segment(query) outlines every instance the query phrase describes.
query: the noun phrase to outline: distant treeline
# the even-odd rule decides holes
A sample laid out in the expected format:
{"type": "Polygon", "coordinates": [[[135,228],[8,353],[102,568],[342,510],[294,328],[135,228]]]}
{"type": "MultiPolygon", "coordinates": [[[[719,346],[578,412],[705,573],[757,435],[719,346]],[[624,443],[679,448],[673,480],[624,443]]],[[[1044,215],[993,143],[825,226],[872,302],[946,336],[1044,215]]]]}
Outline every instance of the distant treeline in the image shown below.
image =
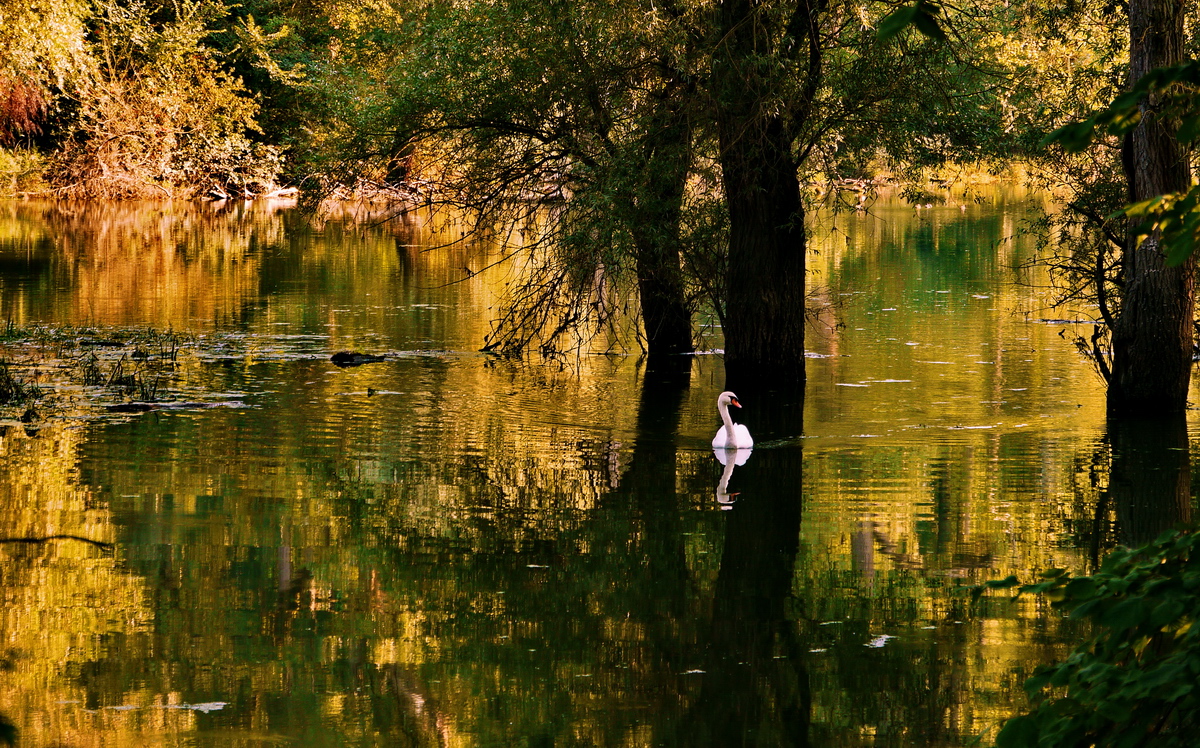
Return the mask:
{"type": "MultiPolygon", "coordinates": [[[[256,196],[275,192],[298,176],[296,154],[312,147],[324,136],[318,73],[330,73],[337,54],[338,24],[356,24],[352,14],[339,13],[339,3],[225,2],[221,0],[0,0],[0,174],[7,178],[3,192],[78,198],[155,198],[196,196],[256,196]]],[[[353,12],[368,16],[362,3],[353,5],[353,12]]],[[[385,21],[383,13],[371,13],[374,22],[385,21]]]]}
{"type": "MultiPolygon", "coordinates": [[[[676,98],[687,111],[693,173],[701,173],[716,131],[696,126],[718,47],[709,40],[724,2],[512,3],[314,0],[0,0],[0,192],[80,197],[257,196],[284,188],[387,187],[433,175],[445,182],[443,164],[464,149],[467,128],[514,123],[514,108],[579,130],[551,133],[566,148],[570,139],[615,138],[643,104],[627,91],[676,98]],[[458,84],[445,103],[459,110],[432,114],[423,95],[458,84]],[[625,54],[629,75],[612,68],[612,53],[625,54]],[[558,106],[546,100],[547,81],[560,87],[558,106]],[[439,76],[462,76],[471,64],[481,79],[439,80],[439,76]],[[444,124],[453,124],[455,137],[428,137],[444,124]],[[413,172],[418,164],[437,164],[436,175],[413,172]],[[485,96],[463,111],[464,94],[485,96]],[[590,101],[591,113],[563,108],[590,101]],[[520,20],[497,25],[498,11],[520,20]]],[[[828,182],[899,173],[950,162],[998,172],[1014,157],[1028,158],[1041,134],[1100,103],[1121,85],[1124,38],[1120,21],[1106,22],[1103,9],[1057,7],[1056,3],[1021,2],[946,10],[939,22],[950,34],[949,54],[930,54],[936,43],[911,30],[890,46],[874,42],[877,28],[895,4],[820,3],[810,9],[824,53],[818,90],[781,90],[781,98],[814,97],[821,137],[801,137],[802,165],[828,182]],[[896,85],[911,86],[913,96],[897,98],[896,85]]],[[[766,25],[796,3],[763,2],[755,4],[766,25]]],[[[788,50],[763,50],[763,64],[788,64],[788,50]]],[[[546,173],[531,188],[548,192],[559,173],[546,173]]],[[[546,135],[527,117],[531,136],[546,135]]]]}

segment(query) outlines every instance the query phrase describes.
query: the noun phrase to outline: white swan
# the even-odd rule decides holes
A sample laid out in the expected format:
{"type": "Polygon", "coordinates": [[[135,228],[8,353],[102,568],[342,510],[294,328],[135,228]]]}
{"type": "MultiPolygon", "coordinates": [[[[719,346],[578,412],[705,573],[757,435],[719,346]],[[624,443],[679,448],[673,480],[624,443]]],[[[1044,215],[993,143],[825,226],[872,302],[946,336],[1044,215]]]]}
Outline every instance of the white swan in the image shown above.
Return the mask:
{"type": "Polygon", "coordinates": [[[732,404],[736,407],[741,407],[734,393],[726,391],[721,393],[718,399],[718,410],[724,425],[713,438],[712,445],[714,449],[747,449],[753,447],[753,440],[745,424],[735,424],[728,412],[728,405],[732,404]]]}

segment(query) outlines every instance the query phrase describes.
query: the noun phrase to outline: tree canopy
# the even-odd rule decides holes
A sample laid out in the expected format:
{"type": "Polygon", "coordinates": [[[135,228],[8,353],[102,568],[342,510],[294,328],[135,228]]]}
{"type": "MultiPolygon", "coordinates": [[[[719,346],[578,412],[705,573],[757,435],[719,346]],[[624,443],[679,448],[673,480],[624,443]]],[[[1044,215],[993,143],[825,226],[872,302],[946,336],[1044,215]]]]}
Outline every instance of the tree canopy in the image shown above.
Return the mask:
{"type": "MultiPolygon", "coordinates": [[[[379,0],[370,3],[197,0],[96,1],[3,6],[5,63],[0,82],[0,162],[13,191],[80,197],[255,196],[292,183],[312,196],[375,193],[467,212],[474,232],[508,247],[514,280],[484,347],[498,352],[555,351],[600,341],[655,352],[686,352],[702,340],[709,324],[722,328],[729,362],[769,363],[802,378],[808,211],[825,199],[863,209],[882,180],[891,180],[916,202],[928,202],[930,168],[994,173],[1017,165],[1069,207],[1045,222],[1047,248],[1067,295],[1098,301],[1100,329],[1080,346],[1111,371],[1106,342],[1125,297],[1120,268],[1127,241],[1114,213],[1127,203],[1118,139],[1139,121],[1129,108],[1148,93],[1160,97],[1187,147],[1195,136],[1188,67],[1170,68],[1122,97],[1129,69],[1127,20],[1114,5],[1026,0],[1001,5],[777,0],[694,0],[551,3],[379,0]]],[[[1123,215],[1149,217],[1175,261],[1195,239],[1194,195],[1185,190],[1140,200],[1123,215]]]]}

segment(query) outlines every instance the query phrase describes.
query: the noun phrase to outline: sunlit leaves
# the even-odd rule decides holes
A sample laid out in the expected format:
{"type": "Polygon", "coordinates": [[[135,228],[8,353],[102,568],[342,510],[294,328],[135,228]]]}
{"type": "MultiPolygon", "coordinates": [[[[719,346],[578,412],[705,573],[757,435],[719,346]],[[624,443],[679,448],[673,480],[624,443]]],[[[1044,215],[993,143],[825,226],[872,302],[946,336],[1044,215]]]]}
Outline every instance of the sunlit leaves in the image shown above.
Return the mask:
{"type": "Polygon", "coordinates": [[[285,24],[272,33],[267,32],[262,26],[258,25],[252,15],[248,15],[230,29],[239,42],[232,52],[240,52],[253,60],[255,65],[265,71],[271,79],[282,83],[294,85],[302,84],[306,77],[303,71],[303,64],[296,64],[290,69],[283,69],[273,52],[273,48],[292,33],[291,28],[285,24]]]}
{"type": "MultiPolygon", "coordinates": [[[[1134,130],[1150,110],[1157,119],[1174,123],[1175,137],[1185,148],[1195,147],[1200,132],[1200,63],[1193,61],[1178,65],[1155,69],[1145,75],[1128,91],[1116,97],[1110,105],[1085,120],[1068,124],[1053,131],[1043,141],[1044,145],[1055,144],[1070,152],[1081,152],[1098,138],[1103,136],[1122,137],[1134,130]]],[[[1135,230],[1139,242],[1158,233],[1168,266],[1180,265],[1192,255],[1200,235],[1200,192],[1194,187],[1183,193],[1170,193],[1124,207],[1109,218],[1123,217],[1140,221],[1135,230]]]]}
{"type": "Polygon", "coordinates": [[[1111,218],[1123,216],[1138,221],[1135,230],[1136,238],[1139,243],[1157,234],[1168,266],[1179,266],[1192,254],[1200,239],[1200,190],[1194,187],[1183,193],[1170,193],[1129,205],[1114,214],[1111,218]]]}
{"type": "Polygon", "coordinates": [[[1143,110],[1153,100],[1152,107],[1157,117],[1178,122],[1176,137],[1183,145],[1194,146],[1200,127],[1200,62],[1192,61],[1178,65],[1155,69],[1145,75],[1128,91],[1118,96],[1106,107],[1087,120],[1066,125],[1050,133],[1044,140],[1044,144],[1056,144],[1071,152],[1082,151],[1096,138],[1105,135],[1122,136],[1134,129],[1143,118],[1143,110]]]}

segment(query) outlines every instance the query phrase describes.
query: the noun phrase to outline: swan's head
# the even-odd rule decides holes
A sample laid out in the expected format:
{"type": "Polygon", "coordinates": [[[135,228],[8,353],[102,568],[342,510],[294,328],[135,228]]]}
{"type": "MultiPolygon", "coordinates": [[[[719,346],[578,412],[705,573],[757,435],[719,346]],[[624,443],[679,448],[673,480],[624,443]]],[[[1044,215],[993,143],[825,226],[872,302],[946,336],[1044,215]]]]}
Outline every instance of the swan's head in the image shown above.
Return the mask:
{"type": "Polygon", "coordinates": [[[732,405],[735,407],[741,408],[742,407],[738,401],[737,396],[731,392],[727,391],[721,393],[718,399],[718,407],[732,405]]]}

